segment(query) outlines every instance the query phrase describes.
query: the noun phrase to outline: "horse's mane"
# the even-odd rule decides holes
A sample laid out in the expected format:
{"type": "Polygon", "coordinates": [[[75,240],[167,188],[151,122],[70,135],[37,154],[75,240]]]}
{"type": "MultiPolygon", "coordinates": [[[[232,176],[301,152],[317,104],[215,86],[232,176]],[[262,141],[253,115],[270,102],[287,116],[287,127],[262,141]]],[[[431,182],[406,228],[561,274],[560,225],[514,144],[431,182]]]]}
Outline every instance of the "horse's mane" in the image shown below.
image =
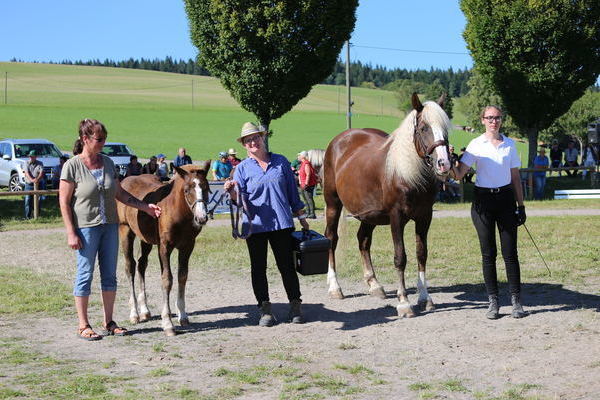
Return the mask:
{"type": "MultiPolygon", "coordinates": [[[[425,189],[427,185],[435,177],[432,169],[427,166],[419,156],[415,147],[413,134],[416,125],[417,110],[412,110],[406,117],[400,125],[390,136],[384,144],[384,146],[389,145],[389,150],[387,154],[385,169],[387,179],[392,179],[398,177],[411,187],[418,189],[425,189]]],[[[436,103],[432,101],[426,101],[422,113],[422,117],[427,124],[430,125],[435,135],[439,135],[446,139],[449,131],[451,127],[449,119],[443,109],[436,103]]]]}
{"type": "Polygon", "coordinates": [[[325,150],[319,149],[312,149],[307,151],[307,158],[314,168],[320,168],[323,164],[325,150]]]}

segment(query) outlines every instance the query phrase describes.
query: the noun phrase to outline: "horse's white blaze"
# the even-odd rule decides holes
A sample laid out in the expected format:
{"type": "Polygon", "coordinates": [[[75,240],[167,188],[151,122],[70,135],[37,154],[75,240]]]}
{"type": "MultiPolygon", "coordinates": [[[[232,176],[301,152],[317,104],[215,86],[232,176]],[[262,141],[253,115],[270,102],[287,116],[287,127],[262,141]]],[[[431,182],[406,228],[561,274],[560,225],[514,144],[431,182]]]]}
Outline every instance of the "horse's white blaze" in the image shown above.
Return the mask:
{"type": "Polygon", "coordinates": [[[420,271],[418,275],[417,284],[417,290],[419,295],[418,300],[420,302],[426,302],[430,300],[430,297],[428,293],[427,287],[426,276],[425,271],[420,271]]]}
{"type": "Polygon", "coordinates": [[[207,218],[207,212],[204,201],[202,188],[200,186],[200,182],[198,179],[194,179],[193,181],[195,185],[194,189],[196,194],[196,197],[199,202],[196,202],[196,206],[195,206],[193,211],[196,218],[202,222],[205,222],[207,218]]]}
{"type": "MultiPolygon", "coordinates": [[[[448,151],[446,146],[436,146],[435,151],[437,160],[436,167],[439,173],[444,173],[450,170],[450,163],[448,151]]],[[[433,126],[434,141],[441,141],[445,140],[444,135],[442,128],[438,126],[433,126]]]]}

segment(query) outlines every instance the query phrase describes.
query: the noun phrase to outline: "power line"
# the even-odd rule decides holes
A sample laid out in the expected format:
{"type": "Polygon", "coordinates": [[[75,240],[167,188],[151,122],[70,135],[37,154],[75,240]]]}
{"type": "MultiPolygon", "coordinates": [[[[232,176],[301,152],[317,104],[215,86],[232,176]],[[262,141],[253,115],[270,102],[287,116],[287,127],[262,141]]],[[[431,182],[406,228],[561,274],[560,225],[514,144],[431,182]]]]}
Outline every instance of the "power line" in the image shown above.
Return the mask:
{"type": "Polygon", "coordinates": [[[469,55],[469,53],[457,52],[434,51],[430,50],[423,50],[405,49],[391,48],[371,46],[367,46],[351,44],[352,47],[383,50],[395,51],[406,52],[420,53],[437,54],[463,55],[469,55]]]}

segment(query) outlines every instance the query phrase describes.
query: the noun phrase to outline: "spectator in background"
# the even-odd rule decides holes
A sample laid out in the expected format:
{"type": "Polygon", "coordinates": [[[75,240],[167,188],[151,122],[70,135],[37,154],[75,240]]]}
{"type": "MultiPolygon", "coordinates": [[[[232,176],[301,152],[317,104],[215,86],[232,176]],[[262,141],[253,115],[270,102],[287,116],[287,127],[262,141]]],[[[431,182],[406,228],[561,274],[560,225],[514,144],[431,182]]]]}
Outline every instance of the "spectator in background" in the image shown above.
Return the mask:
{"type": "Polygon", "coordinates": [[[54,172],[52,176],[52,188],[54,189],[58,189],[60,182],[60,175],[64,164],[68,159],[68,157],[63,155],[59,159],[59,164],[54,171],[54,172]]]}
{"type": "MultiPolygon", "coordinates": [[[[558,141],[554,139],[551,146],[550,151],[550,157],[551,167],[554,168],[559,168],[561,165],[562,155],[562,151],[559,146],[558,141]]],[[[561,176],[563,172],[559,170],[557,175],[561,176]]]]}
{"type": "Polygon", "coordinates": [[[213,180],[222,181],[227,179],[230,177],[233,167],[229,162],[227,158],[228,158],[228,154],[224,152],[220,152],[218,156],[219,158],[213,162],[212,167],[213,180]]]}
{"type": "MultiPolygon", "coordinates": [[[[474,168],[469,168],[469,169],[465,174],[463,178],[462,177],[463,184],[469,182],[467,183],[472,183],[472,179],[476,172],[472,169],[474,168]]],[[[466,150],[466,147],[464,147],[460,149],[461,153],[458,158],[459,163],[460,162],[466,150]]]]}
{"type": "Polygon", "coordinates": [[[450,159],[451,165],[457,167],[458,165],[459,160],[459,156],[455,153],[455,149],[453,145],[449,145],[450,159]]]}
{"type": "MultiPolygon", "coordinates": [[[[600,159],[597,148],[593,143],[588,143],[584,148],[582,152],[582,162],[583,166],[590,167],[597,166],[600,159]]],[[[585,179],[587,175],[588,170],[582,170],[582,179],[585,179]]]]}
{"type": "Polygon", "coordinates": [[[142,173],[145,174],[151,174],[155,175],[157,173],[158,167],[157,160],[156,156],[151,156],[149,162],[144,165],[142,169],[142,173]]]}
{"type": "MultiPolygon", "coordinates": [[[[579,152],[575,147],[575,143],[569,140],[567,149],[565,149],[564,156],[565,163],[564,164],[565,167],[575,167],[579,166],[578,162],[578,158],[579,152]]],[[[567,176],[572,177],[577,177],[577,170],[566,170],[567,176]]]]}
{"type": "Polygon", "coordinates": [[[192,160],[190,156],[186,154],[186,149],[184,148],[179,148],[178,153],[173,162],[173,166],[178,167],[180,167],[184,165],[192,164],[192,160]]]}
{"type": "Polygon", "coordinates": [[[546,182],[546,170],[549,166],[549,162],[548,158],[545,154],[545,150],[542,146],[539,150],[539,154],[534,158],[533,165],[536,170],[533,174],[534,182],[534,199],[538,200],[542,200],[544,196],[544,190],[546,182]]]}
{"type": "MultiPolygon", "coordinates": [[[[24,168],[25,178],[25,191],[36,190],[41,190],[45,189],[45,175],[43,169],[43,163],[37,159],[37,154],[35,150],[31,150],[29,153],[29,159],[26,163],[24,168]]],[[[33,195],[26,195],[25,198],[24,208],[25,212],[25,219],[29,219],[32,218],[34,205],[33,203],[34,197],[33,195]]],[[[41,212],[41,197],[40,195],[38,204],[41,212]]]]}
{"type": "Polygon", "coordinates": [[[138,162],[138,157],[135,155],[131,155],[130,158],[130,162],[127,166],[127,171],[125,177],[141,175],[143,167],[141,163],[138,162]]]}
{"type": "Polygon", "coordinates": [[[301,165],[300,157],[300,153],[298,153],[296,159],[292,160],[290,164],[295,177],[296,183],[298,186],[299,184],[299,178],[298,178],[300,163],[301,165]]]}
{"type": "Polygon", "coordinates": [[[307,158],[308,155],[306,151],[299,152],[299,159],[301,163],[299,169],[299,183],[304,201],[307,207],[307,218],[316,219],[315,209],[315,205],[313,197],[315,187],[318,181],[318,179],[314,168],[307,158]]]}
{"type": "Polygon", "coordinates": [[[228,160],[232,167],[235,168],[241,161],[240,159],[236,157],[237,153],[236,153],[235,149],[231,148],[228,151],[228,160]]]}
{"type": "Polygon", "coordinates": [[[161,181],[165,181],[169,180],[169,171],[168,166],[165,160],[165,155],[161,153],[156,156],[157,162],[157,169],[156,174],[159,178],[161,181]]]}

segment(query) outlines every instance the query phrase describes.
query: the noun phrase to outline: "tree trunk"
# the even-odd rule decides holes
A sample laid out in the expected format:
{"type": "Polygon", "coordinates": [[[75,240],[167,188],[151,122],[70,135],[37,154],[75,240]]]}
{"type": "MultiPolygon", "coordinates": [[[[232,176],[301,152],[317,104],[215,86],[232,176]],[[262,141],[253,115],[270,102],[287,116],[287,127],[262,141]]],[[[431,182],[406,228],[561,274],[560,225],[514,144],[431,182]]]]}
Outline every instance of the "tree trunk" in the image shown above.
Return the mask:
{"type": "Polygon", "coordinates": [[[265,131],[267,132],[264,137],[265,139],[265,143],[266,151],[269,152],[269,125],[270,121],[266,122],[262,121],[259,120],[259,124],[263,127],[264,127],[265,131]]]}
{"type": "Polygon", "coordinates": [[[528,139],[528,144],[529,146],[528,153],[527,168],[533,168],[533,161],[537,154],[537,143],[538,139],[539,131],[536,127],[528,127],[526,131],[528,139]]]}

